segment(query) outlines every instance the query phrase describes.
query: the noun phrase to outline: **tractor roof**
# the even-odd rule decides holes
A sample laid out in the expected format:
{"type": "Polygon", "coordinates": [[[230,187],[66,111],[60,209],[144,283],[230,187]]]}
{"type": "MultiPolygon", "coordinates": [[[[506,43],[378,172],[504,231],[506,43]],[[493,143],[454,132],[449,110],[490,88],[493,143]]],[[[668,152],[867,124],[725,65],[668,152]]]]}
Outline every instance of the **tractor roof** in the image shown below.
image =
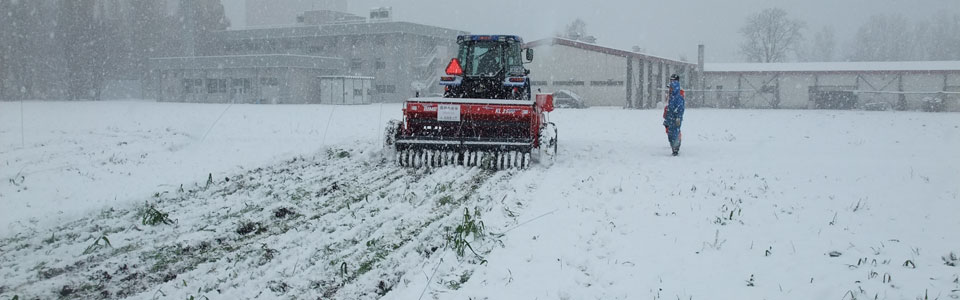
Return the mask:
{"type": "Polygon", "coordinates": [[[515,41],[520,43],[524,43],[521,37],[514,35],[459,35],[458,38],[458,42],[467,41],[515,41]]]}

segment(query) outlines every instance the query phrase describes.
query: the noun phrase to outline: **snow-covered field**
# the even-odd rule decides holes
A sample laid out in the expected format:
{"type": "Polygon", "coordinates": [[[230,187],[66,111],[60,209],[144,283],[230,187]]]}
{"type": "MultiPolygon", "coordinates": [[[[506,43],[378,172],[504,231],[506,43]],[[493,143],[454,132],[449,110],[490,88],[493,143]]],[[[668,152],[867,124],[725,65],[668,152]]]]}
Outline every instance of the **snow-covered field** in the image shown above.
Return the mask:
{"type": "Polygon", "coordinates": [[[901,112],[688,109],[681,157],[670,157],[659,111],[610,109],[560,110],[551,115],[559,129],[560,155],[550,167],[497,172],[456,167],[422,170],[398,168],[380,146],[385,121],[399,116],[400,105],[336,106],[197,105],[130,101],[90,103],[27,102],[22,104],[0,102],[0,299],[94,298],[175,299],[195,298],[424,299],[960,299],[960,115],[901,112]]]}

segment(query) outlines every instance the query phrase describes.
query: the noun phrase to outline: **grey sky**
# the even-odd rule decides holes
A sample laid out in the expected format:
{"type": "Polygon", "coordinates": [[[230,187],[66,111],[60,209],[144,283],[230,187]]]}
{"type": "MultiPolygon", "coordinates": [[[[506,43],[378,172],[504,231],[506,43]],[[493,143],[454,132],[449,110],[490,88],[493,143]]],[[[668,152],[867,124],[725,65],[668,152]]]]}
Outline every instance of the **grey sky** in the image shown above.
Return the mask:
{"type": "MultiPolygon", "coordinates": [[[[824,26],[832,26],[837,32],[838,50],[842,53],[857,29],[870,15],[900,13],[913,20],[922,19],[940,12],[960,13],[960,0],[799,0],[787,1],[765,0],[726,0],[618,1],[485,0],[481,1],[401,0],[353,0],[349,2],[350,12],[363,15],[372,7],[390,6],[394,9],[395,19],[463,30],[475,33],[513,33],[521,35],[528,41],[551,36],[555,32],[561,31],[564,25],[579,17],[587,23],[587,31],[598,38],[598,44],[615,48],[628,49],[637,44],[651,54],[673,58],[685,55],[692,61],[696,59],[696,45],[703,42],[706,46],[708,62],[729,62],[743,60],[737,53],[740,37],[738,31],[746,16],[766,8],[775,7],[787,10],[790,15],[807,23],[806,36],[810,37],[824,26]]],[[[231,20],[237,25],[243,25],[243,0],[224,0],[231,20]]]]}

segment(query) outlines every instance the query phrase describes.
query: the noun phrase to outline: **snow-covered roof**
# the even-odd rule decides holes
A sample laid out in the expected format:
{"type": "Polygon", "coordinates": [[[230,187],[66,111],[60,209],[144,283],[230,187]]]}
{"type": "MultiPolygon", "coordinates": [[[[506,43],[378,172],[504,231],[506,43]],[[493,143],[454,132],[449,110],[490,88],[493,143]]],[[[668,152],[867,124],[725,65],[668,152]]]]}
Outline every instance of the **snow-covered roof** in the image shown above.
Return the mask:
{"type": "Polygon", "coordinates": [[[297,25],[250,29],[243,29],[220,31],[214,33],[220,38],[228,40],[261,39],[296,38],[327,36],[362,35],[391,34],[409,34],[443,38],[453,38],[458,35],[467,34],[467,32],[440,27],[407,22],[375,22],[370,23],[329,24],[325,25],[297,25]]]}
{"type": "Polygon", "coordinates": [[[822,72],[865,72],[930,71],[960,71],[960,61],[912,61],[910,62],[824,62],[802,63],[708,63],[704,65],[705,72],[822,72]]]}
{"type": "Polygon", "coordinates": [[[683,64],[688,65],[693,65],[692,63],[641,53],[608,47],[557,37],[543,39],[529,42],[525,45],[531,48],[540,46],[561,45],[592,51],[613,55],[627,57],[633,57],[655,61],[661,61],[669,63],[683,64]]]}
{"type": "Polygon", "coordinates": [[[313,69],[342,70],[346,68],[346,62],[340,58],[299,55],[277,54],[263,54],[261,55],[239,55],[184,57],[175,57],[153,58],[149,60],[154,67],[161,70],[200,69],[230,69],[253,68],[290,68],[313,69]]]}

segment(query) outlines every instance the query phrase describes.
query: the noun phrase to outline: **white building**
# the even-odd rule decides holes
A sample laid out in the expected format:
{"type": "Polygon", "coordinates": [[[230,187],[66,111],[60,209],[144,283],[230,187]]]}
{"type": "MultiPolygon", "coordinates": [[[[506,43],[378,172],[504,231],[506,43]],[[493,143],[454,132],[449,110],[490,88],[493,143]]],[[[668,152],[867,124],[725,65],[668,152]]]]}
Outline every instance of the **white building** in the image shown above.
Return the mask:
{"type": "Polygon", "coordinates": [[[636,108],[651,108],[665,99],[665,88],[669,74],[679,74],[686,93],[687,107],[749,108],[911,110],[938,111],[960,111],[960,61],[892,62],[865,62],[730,64],[720,63],[702,64],[703,48],[700,49],[700,65],[559,38],[552,38],[531,42],[526,45],[535,50],[535,60],[529,66],[533,88],[546,92],[569,90],[581,96],[588,106],[618,106],[636,108]]]}
{"type": "MultiPolygon", "coordinates": [[[[456,37],[467,32],[407,22],[385,21],[383,17],[371,23],[362,17],[345,13],[325,10],[302,12],[303,22],[297,25],[221,31],[210,34],[209,49],[203,56],[156,58],[150,60],[153,73],[145,82],[151,96],[161,101],[215,103],[263,103],[358,104],[376,102],[400,102],[417,94],[440,93],[442,89],[438,82],[448,58],[456,47],[456,37]]],[[[374,9],[379,18],[381,9],[374,9]]]]}
{"type": "Polygon", "coordinates": [[[374,77],[356,76],[320,76],[319,79],[320,86],[319,91],[319,103],[324,104],[354,105],[361,104],[368,104],[372,103],[372,96],[369,92],[373,90],[373,85],[374,77]]]}
{"type": "Polygon", "coordinates": [[[713,107],[734,108],[775,108],[884,109],[944,111],[960,111],[960,61],[927,61],[923,62],[839,62],[825,63],[705,64],[705,86],[702,105],[713,107]]]}

